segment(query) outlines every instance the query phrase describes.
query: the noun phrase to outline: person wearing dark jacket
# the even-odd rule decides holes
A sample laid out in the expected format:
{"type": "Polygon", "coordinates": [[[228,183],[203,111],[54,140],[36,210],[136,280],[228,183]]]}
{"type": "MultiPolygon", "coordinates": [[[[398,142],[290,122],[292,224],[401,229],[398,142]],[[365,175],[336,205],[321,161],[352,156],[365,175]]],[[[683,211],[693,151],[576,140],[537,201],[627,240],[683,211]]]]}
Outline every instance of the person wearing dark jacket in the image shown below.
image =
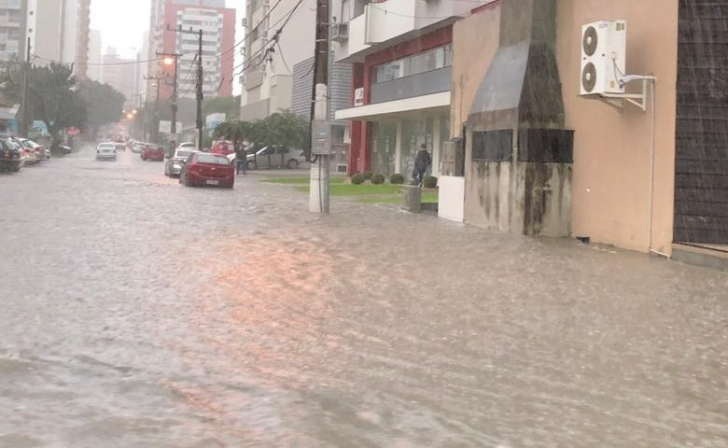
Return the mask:
{"type": "Polygon", "coordinates": [[[423,181],[425,173],[432,162],[430,155],[426,148],[426,144],[420,144],[420,149],[416,155],[415,161],[415,165],[413,173],[413,177],[418,186],[422,186],[423,181]]]}

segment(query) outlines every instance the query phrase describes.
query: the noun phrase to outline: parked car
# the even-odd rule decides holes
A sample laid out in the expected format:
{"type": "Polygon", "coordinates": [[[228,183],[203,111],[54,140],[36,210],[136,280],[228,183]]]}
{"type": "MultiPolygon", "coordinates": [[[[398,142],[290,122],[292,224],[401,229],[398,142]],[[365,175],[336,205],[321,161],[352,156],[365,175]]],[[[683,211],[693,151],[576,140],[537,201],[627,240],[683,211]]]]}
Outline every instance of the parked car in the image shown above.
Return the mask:
{"type": "Polygon", "coordinates": [[[97,146],[96,153],[96,160],[111,160],[115,161],[117,158],[115,143],[101,143],[97,146]]]}
{"type": "Polygon", "coordinates": [[[182,168],[190,156],[198,152],[193,149],[185,149],[178,147],[174,154],[172,158],[167,159],[165,166],[165,176],[174,177],[179,176],[181,172],[182,168]]]}
{"type": "Polygon", "coordinates": [[[226,188],[233,188],[235,176],[234,169],[225,155],[196,152],[189,157],[187,161],[182,167],[180,174],[180,183],[186,186],[218,186],[226,188]]]}
{"type": "Polygon", "coordinates": [[[50,151],[33,141],[29,139],[21,138],[17,138],[22,147],[31,151],[35,152],[35,157],[38,162],[46,160],[50,158],[50,151]]]}
{"type": "Polygon", "coordinates": [[[0,171],[9,171],[18,172],[24,164],[25,160],[23,156],[23,149],[16,141],[6,136],[0,136],[0,171]]]}
{"type": "Polygon", "coordinates": [[[179,144],[177,148],[175,148],[175,151],[181,149],[194,150],[196,145],[195,144],[194,142],[183,142],[179,144]]]}
{"type": "Polygon", "coordinates": [[[234,152],[234,146],[232,142],[228,141],[214,141],[209,152],[212,154],[220,154],[226,156],[234,152]]]}
{"type": "Polygon", "coordinates": [[[131,151],[134,153],[141,153],[145,147],[146,144],[144,142],[140,142],[136,141],[132,144],[131,149],[131,151]]]}
{"type": "Polygon", "coordinates": [[[160,146],[152,144],[145,144],[145,145],[141,152],[140,156],[142,160],[149,160],[164,161],[165,157],[165,152],[160,146]]]}
{"type": "Polygon", "coordinates": [[[115,143],[114,145],[115,149],[118,153],[120,151],[125,152],[126,150],[126,144],[122,143],[115,143]]]}
{"type": "Polygon", "coordinates": [[[282,147],[265,147],[252,154],[247,154],[247,167],[251,170],[263,168],[270,168],[274,167],[281,168],[286,167],[290,169],[296,169],[298,166],[306,161],[305,155],[302,150],[282,147]]]}

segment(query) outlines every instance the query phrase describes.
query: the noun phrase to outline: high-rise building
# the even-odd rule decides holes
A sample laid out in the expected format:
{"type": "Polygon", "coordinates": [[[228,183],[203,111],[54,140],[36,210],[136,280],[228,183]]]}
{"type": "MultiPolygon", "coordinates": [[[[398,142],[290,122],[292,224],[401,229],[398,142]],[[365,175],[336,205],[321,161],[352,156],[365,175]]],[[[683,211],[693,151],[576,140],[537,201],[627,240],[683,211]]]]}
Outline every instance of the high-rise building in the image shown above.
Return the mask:
{"type": "Polygon", "coordinates": [[[75,73],[79,78],[85,78],[88,66],[88,57],[90,34],[90,0],[28,0],[28,27],[32,52],[36,57],[35,63],[40,64],[54,62],[73,64],[75,73]]]}
{"type": "MultiPolygon", "coordinates": [[[[196,71],[199,42],[197,31],[202,29],[203,94],[205,98],[232,95],[235,35],[235,9],[225,8],[225,0],[153,0],[151,11],[149,39],[149,59],[158,59],[157,53],[181,54],[178,67],[179,91],[180,98],[195,98],[197,75],[196,71]]],[[[174,67],[164,65],[156,61],[148,66],[148,73],[172,78],[174,67]]],[[[163,100],[172,96],[172,87],[164,83],[159,94],[163,100]]],[[[146,90],[152,91],[149,83],[146,90]]]]}
{"type": "Polygon", "coordinates": [[[25,59],[28,24],[27,26],[27,15],[28,0],[17,0],[0,2],[0,61],[7,61],[16,56],[22,59],[25,59]]]}
{"type": "Polygon", "coordinates": [[[246,37],[244,45],[244,61],[236,75],[242,75],[243,89],[241,97],[240,119],[245,120],[262,119],[273,113],[291,108],[291,103],[293,84],[293,66],[314,56],[316,8],[316,0],[282,0],[278,2],[271,2],[267,0],[251,0],[247,2],[246,27],[246,37]]]}
{"type": "Polygon", "coordinates": [[[89,39],[88,62],[88,66],[87,75],[89,79],[99,82],[103,82],[102,71],[102,49],[101,32],[98,30],[91,30],[89,39]]]}
{"type": "Polygon", "coordinates": [[[137,59],[125,59],[118,56],[115,48],[108,48],[103,58],[102,77],[104,83],[108,84],[116,90],[124,95],[126,99],[125,106],[132,107],[139,105],[138,93],[137,68],[138,63],[137,59]]]}

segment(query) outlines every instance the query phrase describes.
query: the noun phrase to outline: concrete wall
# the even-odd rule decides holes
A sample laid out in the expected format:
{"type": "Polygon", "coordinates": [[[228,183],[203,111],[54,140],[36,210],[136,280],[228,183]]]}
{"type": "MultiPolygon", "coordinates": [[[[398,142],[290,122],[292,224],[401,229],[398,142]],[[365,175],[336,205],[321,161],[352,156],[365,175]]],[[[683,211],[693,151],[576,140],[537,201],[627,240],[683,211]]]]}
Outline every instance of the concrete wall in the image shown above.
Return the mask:
{"type": "Polygon", "coordinates": [[[649,215],[651,112],[645,113],[630,105],[623,114],[598,101],[579,99],[581,26],[592,21],[623,19],[628,21],[627,74],[653,74],[657,77],[656,154],[654,196],[653,248],[665,253],[670,253],[673,232],[677,62],[678,2],[661,0],[614,0],[607,2],[600,0],[559,0],[558,5],[557,57],[563,85],[566,127],[575,130],[573,196],[573,234],[588,235],[594,241],[641,251],[648,250],[650,236],[649,215]]]}
{"type": "MultiPolygon", "coordinates": [[[[656,120],[656,152],[652,248],[669,254],[672,237],[673,214],[677,62],[678,2],[659,0],[610,0],[557,0],[557,60],[561,79],[567,129],[575,130],[572,196],[572,235],[589,235],[592,241],[647,252],[650,238],[649,217],[651,111],[645,114],[631,105],[622,113],[600,102],[579,97],[581,40],[581,26],[592,21],[624,19],[628,21],[627,72],[631,74],[653,74],[658,77],[656,120]]],[[[509,0],[502,0],[456,23],[453,30],[454,55],[451,115],[451,135],[459,136],[479,85],[486,73],[498,47],[500,4],[509,0]]],[[[482,186],[466,183],[465,221],[485,224],[484,207],[476,190],[482,186]]],[[[466,176],[474,175],[477,168],[467,165],[471,157],[466,154],[466,176]]]]}

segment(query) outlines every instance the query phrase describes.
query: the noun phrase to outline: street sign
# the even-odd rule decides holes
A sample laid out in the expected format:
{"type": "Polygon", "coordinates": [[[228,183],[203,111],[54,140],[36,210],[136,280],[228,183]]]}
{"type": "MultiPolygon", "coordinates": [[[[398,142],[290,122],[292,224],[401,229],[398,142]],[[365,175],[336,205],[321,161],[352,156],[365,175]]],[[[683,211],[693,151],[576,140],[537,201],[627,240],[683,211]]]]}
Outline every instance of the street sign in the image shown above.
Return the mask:
{"type": "MultiPolygon", "coordinates": [[[[165,134],[171,134],[171,121],[165,120],[160,120],[159,125],[159,132],[165,134]]],[[[177,122],[177,131],[181,131],[182,129],[182,122],[177,122]]]]}

